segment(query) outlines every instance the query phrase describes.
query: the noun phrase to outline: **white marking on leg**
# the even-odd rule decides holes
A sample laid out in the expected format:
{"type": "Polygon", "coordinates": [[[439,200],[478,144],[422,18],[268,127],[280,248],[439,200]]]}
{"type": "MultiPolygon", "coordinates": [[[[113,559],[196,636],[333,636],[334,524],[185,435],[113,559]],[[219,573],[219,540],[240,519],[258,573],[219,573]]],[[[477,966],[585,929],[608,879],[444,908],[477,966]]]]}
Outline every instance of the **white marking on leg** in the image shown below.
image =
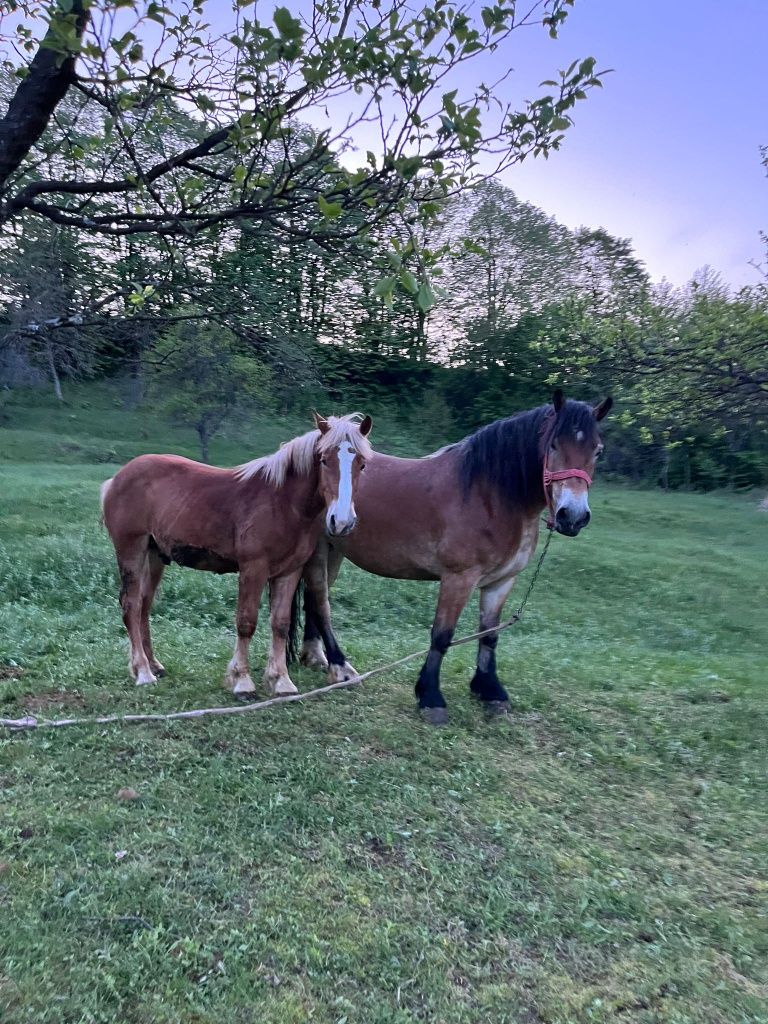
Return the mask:
{"type": "Polygon", "coordinates": [[[270,660],[262,680],[265,687],[270,694],[278,696],[299,693],[297,688],[286,671],[282,671],[270,660]]]}
{"type": "Polygon", "coordinates": [[[228,665],[224,684],[236,695],[256,693],[256,687],[250,676],[248,664],[248,658],[249,640],[244,637],[238,637],[233,657],[228,665]]]}
{"type": "Polygon", "coordinates": [[[322,641],[318,638],[310,640],[305,640],[303,643],[300,658],[300,663],[306,667],[311,668],[324,670],[328,668],[328,662],[324,652],[322,641]]]}
{"type": "Polygon", "coordinates": [[[352,493],[352,468],[356,453],[347,441],[338,446],[337,452],[340,468],[338,494],[336,500],[332,502],[328,510],[326,520],[329,533],[340,533],[353,524],[356,519],[352,493]]]}
{"type": "Polygon", "coordinates": [[[142,668],[138,670],[135,681],[137,686],[149,685],[157,682],[157,677],[148,669],[142,668]]]}

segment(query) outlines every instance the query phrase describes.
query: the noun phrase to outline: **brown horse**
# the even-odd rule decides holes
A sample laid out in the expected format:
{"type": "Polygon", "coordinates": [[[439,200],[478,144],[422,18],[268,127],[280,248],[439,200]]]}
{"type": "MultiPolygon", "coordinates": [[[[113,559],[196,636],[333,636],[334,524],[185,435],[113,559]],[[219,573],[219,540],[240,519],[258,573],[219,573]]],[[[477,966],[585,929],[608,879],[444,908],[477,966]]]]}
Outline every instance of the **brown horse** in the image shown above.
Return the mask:
{"type": "MultiPolygon", "coordinates": [[[[429,653],[416,684],[416,697],[425,718],[434,725],[447,721],[446,705],[439,684],[439,670],[459,616],[475,587],[480,589],[480,630],[491,629],[499,624],[503,607],[519,572],[524,569],[536,547],[542,510],[548,507],[552,526],[561,534],[575,537],[589,521],[588,488],[602,445],[598,424],[613,405],[609,397],[595,407],[566,399],[558,389],[551,404],[492,423],[463,440],[422,459],[401,459],[375,453],[356,496],[361,523],[353,535],[343,540],[321,539],[303,574],[305,623],[302,663],[315,667],[347,665],[332,630],[328,591],[345,556],[358,566],[379,576],[402,579],[440,580],[440,588],[429,653]]],[[[492,713],[509,710],[508,696],[497,676],[495,654],[498,634],[492,633],[480,639],[472,691],[492,713]]]]}
{"type": "MultiPolygon", "coordinates": [[[[103,519],[115,548],[121,580],[120,603],[130,643],[130,667],[138,685],[153,683],[165,671],[153,652],[149,622],[151,605],[165,567],[172,562],[187,567],[219,573],[239,572],[236,648],[225,678],[234,695],[243,696],[256,691],[248,667],[249,644],[255,631],[261,594],[266,583],[270,582],[272,645],[263,683],[277,695],[297,692],[288,674],[285,657],[292,598],[304,566],[325,527],[331,536],[343,537],[356,525],[354,498],[361,470],[372,454],[367,438],[371,417],[315,417],[316,429],[285,444],[275,453],[233,469],[219,469],[172,455],[143,455],[131,461],[101,487],[103,519]]],[[[337,678],[346,678],[343,664],[337,667],[337,678]]]]}

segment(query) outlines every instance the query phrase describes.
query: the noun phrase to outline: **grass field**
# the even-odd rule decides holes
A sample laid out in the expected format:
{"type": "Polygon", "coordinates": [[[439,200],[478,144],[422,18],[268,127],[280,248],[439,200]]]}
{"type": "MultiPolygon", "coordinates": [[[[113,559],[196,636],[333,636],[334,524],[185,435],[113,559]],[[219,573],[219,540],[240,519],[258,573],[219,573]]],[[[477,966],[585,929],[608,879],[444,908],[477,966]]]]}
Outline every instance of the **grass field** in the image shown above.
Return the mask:
{"type": "MultiPolygon", "coordinates": [[[[0,736],[0,1020],[5,1024],[410,1024],[520,1024],[768,1022],[767,602],[768,518],[751,498],[644,493],[597,483],[593,496],[594,525],[575,541],[556,537],[526,620],[500,640],[500,671],[512,694],[513,715],[488,722],[467,694],[473,653],[468,646],[449,653],[443,681],[452,721],[443,731],[426,728],[415,714],[410,668],[314,703],[201,722],[65,730],[0,736]],[[136,800],[119,800],[121,786],[136,790],[136,800]]],[[[0,717],[176,710],[227,702],[220,685],[232,645],[235,581],[178,569],[167,572],[155,617],[156,648],[170,673],[157,687],[136,689],[128,677],[111,548],[98,524],[97,487],[119,461],[144,449],[195,451],[188,438],[143,413],[126,414],[102,392],[83,392],[69,409],[50,411],[44,402],[10,410],[0,443],[0,717]]],[[[357,668],[368,668],[424,646],[435,594],[433,585],[388,582],[345,568],[335,601],[338,630],[357,668]]],[[[231,462],[270,448],[292,431],[262,423],[249,439],[226,437],[212,454],[231,462]]],[[[254,643],[254,664],[265,659],[265,619],[254,643]]],[[[303,669],[294,674],[302,690],[319,678],[303,669]]],[[[474,627],[474,605],[459,624],[462,633],[474,627]]],[[[387,423],[380,423],[375,441],[387,448],[387,423]]]]}

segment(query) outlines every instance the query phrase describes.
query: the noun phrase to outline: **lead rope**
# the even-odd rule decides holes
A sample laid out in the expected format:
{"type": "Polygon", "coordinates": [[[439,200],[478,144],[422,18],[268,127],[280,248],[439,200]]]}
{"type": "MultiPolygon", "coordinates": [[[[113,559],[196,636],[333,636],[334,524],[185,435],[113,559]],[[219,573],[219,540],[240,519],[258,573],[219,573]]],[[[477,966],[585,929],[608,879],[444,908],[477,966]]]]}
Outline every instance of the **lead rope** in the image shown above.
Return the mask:
{"type": "MultiPolygon", "coordinates": [[[[302,693],[276,697],[252,703],[225,707],[205,708],[162,714],[145,713],[62,719],[39,719],[29,715],[19,719],[0,718],[0,727],[13,731],[31,730],[43,728],[57,728],[74,725],[102,725],[118,723],[135,723],[162,722],[247,713],[274,706],[312,699],[338,689],[351,688],[376,675],[384,673],[418,658],[424,658],[429,652],[427,648],[348,679],[302,693]]],[[[536,583],[549,548],[554,530],[548,527],[548,535],[531,579],[517,611],[507,620],[497,626],[473,633],[451,642],[450,647],[458,646],[491,634],[497,634],[519,622],[536,583]]]]}

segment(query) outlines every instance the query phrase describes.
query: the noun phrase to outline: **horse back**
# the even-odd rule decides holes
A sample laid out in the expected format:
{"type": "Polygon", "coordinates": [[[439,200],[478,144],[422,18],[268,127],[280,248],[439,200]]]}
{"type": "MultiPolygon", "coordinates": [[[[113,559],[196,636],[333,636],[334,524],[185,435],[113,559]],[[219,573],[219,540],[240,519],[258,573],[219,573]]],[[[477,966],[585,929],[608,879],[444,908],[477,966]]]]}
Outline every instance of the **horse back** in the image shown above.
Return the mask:
{"type": "Polygon", "coordinates": [[[102,507],[104,523],[116,547],[122,540],[148,534],[163,556],[186,565],[211,569],[215,563],[231,563],[229,568],[222,567],[217,571],[236,571],[236,525],[242,514],[242,490],[232,471],[208,466],[176,455],[142,455],[128,463],[102,488],[102,507]]]}

